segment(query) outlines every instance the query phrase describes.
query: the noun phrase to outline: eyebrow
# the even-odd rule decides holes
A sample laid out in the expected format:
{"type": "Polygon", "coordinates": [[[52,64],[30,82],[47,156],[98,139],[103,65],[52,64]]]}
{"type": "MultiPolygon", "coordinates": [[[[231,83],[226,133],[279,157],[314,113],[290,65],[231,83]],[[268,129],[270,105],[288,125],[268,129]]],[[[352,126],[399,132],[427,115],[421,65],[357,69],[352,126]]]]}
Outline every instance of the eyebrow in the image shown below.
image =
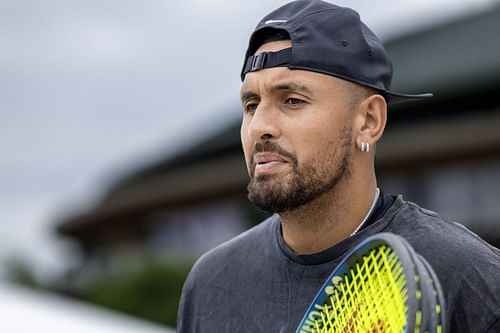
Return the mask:
{"type": "Polygon", "coordinates": [[[292,83],[285,82],[273,86],[271,87],[271,91],[276,92],[284,91],[297,92],[302,92],[308,94],[312,94],[312,91],[307,87],[303,85],[292,83]]]}
{"type": "Polygon", "coordinates": [[[258,94],[256,92],[249,90],[250,91],[246,91],[241,94],[241,101],[245,101],[252,98],[258,97],[258,94]]]}
{"type": "MultiPolygon", "coordinates": [[[[301,92],[307,94],[312,94],[312,90],[305,86],[300,84],[284,82],[285,83],[281,83],[271,86],[270,91],[274,93],[279,92],[287,91],[290,92],[301,92]]],[[[244,101],[259,96],[257,93],[251,90],[250,90],[243,92],[241,95],[241,100],[244,101]]]]}

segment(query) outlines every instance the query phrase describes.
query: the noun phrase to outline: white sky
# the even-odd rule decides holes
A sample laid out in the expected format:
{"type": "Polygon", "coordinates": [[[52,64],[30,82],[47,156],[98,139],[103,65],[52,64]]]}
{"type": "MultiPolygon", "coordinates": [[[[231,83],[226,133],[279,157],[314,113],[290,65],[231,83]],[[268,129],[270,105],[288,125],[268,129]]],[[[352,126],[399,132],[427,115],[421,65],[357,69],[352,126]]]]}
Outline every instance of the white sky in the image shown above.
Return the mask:
{"type": "MultiPolygon", "coordinates": [[[[0,173],[0,260],[13,255],[25,257],[47,272],[61,267],[61,247],[54,236],[53,223],[68,214],[72,214],[95,202],[113,180],[151,160],[180,149],[209,131],[237,119],[241,115],[234,108],[238,102],[239,72],[248,36],[261,17],[287,1],[269,0],[236,1],[232,0],[188,0],[180,1],[152,0],[0,0],[0,173]]],[[[366,23],[382,38],[388,38],[428,24],[486,9],[496,0],[423,0],[389,1],[353,0],[335,2],[357,9],[366,23]]]]}

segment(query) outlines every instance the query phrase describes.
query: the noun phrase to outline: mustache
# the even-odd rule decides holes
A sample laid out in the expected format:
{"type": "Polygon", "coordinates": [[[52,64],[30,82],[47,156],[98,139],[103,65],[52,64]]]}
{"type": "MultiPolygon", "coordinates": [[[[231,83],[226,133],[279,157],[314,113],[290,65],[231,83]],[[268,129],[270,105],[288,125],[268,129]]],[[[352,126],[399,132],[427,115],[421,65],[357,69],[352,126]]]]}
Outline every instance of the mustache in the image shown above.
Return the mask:
{"type": "Polygon", "coordinates": [[[274,142],[268,141],[264,142],[258,142],[255,144],[254,151],[254,155],[253,153],[254,157],[256,153],[274,153],[279,155],[289,160],[295,165],[297,165],[298,161],[295,155],[292,153],[282,148],[281,146],[274,142]]]}

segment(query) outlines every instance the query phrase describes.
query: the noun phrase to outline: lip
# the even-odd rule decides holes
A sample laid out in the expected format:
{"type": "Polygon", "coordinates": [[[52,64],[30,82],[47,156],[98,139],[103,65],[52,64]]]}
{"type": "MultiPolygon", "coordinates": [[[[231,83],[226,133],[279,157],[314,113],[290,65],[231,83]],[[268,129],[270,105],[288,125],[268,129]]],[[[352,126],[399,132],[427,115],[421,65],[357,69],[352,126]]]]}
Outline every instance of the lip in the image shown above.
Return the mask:
{"type": "Polygon", "coordinates": [[[254,156],[255,174],[261,173],[265,173],[273,171],[278,168],[288,163],[288,161],[279,155],[271,153],[258,153],[254,156]]]}

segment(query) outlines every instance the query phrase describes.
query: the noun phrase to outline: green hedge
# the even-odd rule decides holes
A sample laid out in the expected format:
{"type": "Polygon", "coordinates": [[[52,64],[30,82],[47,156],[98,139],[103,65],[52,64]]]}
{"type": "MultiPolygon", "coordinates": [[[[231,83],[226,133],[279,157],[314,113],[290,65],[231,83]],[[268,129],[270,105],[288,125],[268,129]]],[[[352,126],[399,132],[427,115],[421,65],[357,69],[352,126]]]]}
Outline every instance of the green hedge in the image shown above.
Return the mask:
{"type": "Polygon", "coordinates": [[[85,289],[80,296],[85,300],[99,305],[172,327],[176,326],[177,309],[182,287],[192,263],[174,264],[168,264],[156,262],[150,262],[137,269],[116,273],[111,276],[100,278],[85,289]]]}

